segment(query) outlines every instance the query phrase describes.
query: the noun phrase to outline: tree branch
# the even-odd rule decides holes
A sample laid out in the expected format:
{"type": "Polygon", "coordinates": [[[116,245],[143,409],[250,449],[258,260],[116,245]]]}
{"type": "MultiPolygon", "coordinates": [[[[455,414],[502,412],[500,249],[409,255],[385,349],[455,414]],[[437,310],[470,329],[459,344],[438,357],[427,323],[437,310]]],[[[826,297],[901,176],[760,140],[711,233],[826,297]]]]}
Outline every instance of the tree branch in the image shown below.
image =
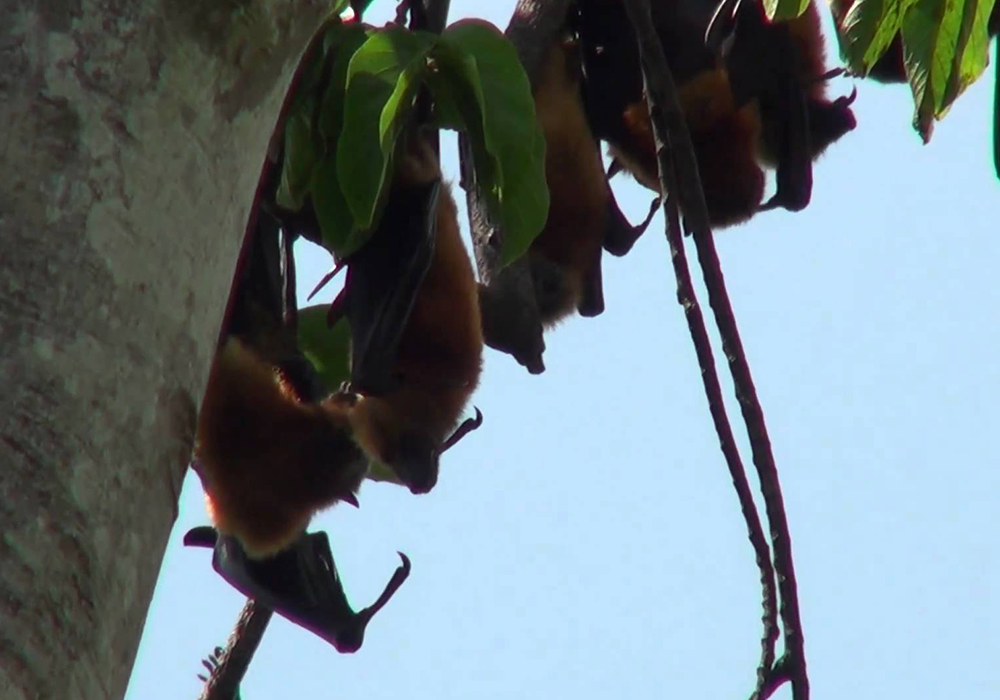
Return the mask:
{"type": "Polygon", "coordinates": [[[218,660],[218,664],[207,681],[198,700],[235,700],[239,687],[273,614],[271,610],[248,599],[227,642],[226,648],[218,660]]]}
{"type": "Polygon", "coordinates": [[[694,150],[672,76],[652,23],[648,0],[626,0],[625,4],[638,39],[646,93],[656,144],[662,192],[674,195],[666,206],[670,244],[677,279],[679,302],[684,306],[698,355],[713,417],[748,527],[760,570],[764,596],[762,652],[754,698],[766,698],[787,679],[792,680],[794,700],[808,700],[809,690],[789,533],[776,469],[765,424],[725,286],[710,227],[694,150]],[[775,567],[771,566],[770,555],[721,401],[721,394],[702,317],[693,292],[683,250],[676,199],[694,231],[694,239],[713,310],[734,381],[764,497],[775,555],[775,567]],[[778,631],[774,613],[774,572],[776,568],[781,596],[781,613],[787,653],[776,666],[773,662],[778,631]]]}

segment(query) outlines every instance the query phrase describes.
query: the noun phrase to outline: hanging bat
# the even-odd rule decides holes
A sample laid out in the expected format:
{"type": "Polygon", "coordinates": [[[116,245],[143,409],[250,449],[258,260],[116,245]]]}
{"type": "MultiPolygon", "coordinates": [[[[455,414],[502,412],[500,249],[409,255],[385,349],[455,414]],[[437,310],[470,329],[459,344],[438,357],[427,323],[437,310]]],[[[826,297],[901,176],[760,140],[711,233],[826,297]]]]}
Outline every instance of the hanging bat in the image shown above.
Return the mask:
{"type": "Polygon", "coordinates": [[[331,308],[331,323],[345,313],[350,325],[352,341],[352,367],[350,389],[357,397],[348,415],[355,441],[370,458],[389,466],[413,493],[426,493],[437,483],[439,456],[482,422],[481,414],[455,426],[478,382],[481,370],[483,341],[477,287],[471,263],[460,237],[455,204],[446,186],[441,185],[438,159],[422,128],[413,128],[404,133],[395,155],[393,180],[380,224],[364,247],[344,262],[347,268],[345,287],[331,308]]]}
{"type": "MultiPolygon", "coordinates": [[[[782,206],[796,211],[806,206],[811,192],[811,162],[826,146],[855,125],[849,105],[854,96],[829,102],[824,96],[825,82],[831,75],[822,71],[823,45],[814,8],[788,26],[767,23],[751,0],[734,7],[728,0],[718,8],[707,2],[658,0],[652,4],[653,20],[674,74],[698,161],[712,225],[722,227],[746,221],[760,210],[782,206]],[[762,207],[764,177],[760,163],[777,166],[777,194],[762,207]]],[[[638,51],[631,25],[619,0],[580,0],[588,110],[598,135],[610,143],[612,155],[642,183],[658,192],[654,147],[645,104],[638,51]]]]}

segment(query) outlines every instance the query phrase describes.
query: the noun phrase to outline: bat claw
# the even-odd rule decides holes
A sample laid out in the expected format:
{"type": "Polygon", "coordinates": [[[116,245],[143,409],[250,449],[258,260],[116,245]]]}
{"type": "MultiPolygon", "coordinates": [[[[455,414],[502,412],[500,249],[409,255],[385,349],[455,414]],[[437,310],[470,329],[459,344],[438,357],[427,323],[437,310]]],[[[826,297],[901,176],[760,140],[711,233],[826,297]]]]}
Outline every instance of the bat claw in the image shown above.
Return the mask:
{"type": "Polygon", "coordinates": [[[341,498],[341,500],[356,508],[360,508],[359,502],[355,494],[351,493],[348,493],[341,498]]]}
{"type": "Polygon", "coordinates": [[[840,76],[845,75],[846,71],[843,67],[832,69],[816,77],[813,82],[824,82],[840,76]]]}
{"type": "Polygon", "coordinates": [[[469,418],[462,422],[449,438],[444,442],[438,452],[439,455],[443,453],[455,445],[467,434],[481,427],[483,420],[483,416],[479,408],[475,406],[476,418],[469,418]]]}
{"type": "Polygon", "coordinates": [[[319,282],[310,293],[307,298],[308,302],[324,287],[343,269],[345,265],[343,261],[337,262],[332,270],[324,275],[319,282]]]}
{"type": "Polygon", "coordinates": [[[854,103],[857,97],[857,87],[853,87],[850,95],[837,98],[834,102],[835,105],[841,108],[845,108],[848,107],[854,103]]]}

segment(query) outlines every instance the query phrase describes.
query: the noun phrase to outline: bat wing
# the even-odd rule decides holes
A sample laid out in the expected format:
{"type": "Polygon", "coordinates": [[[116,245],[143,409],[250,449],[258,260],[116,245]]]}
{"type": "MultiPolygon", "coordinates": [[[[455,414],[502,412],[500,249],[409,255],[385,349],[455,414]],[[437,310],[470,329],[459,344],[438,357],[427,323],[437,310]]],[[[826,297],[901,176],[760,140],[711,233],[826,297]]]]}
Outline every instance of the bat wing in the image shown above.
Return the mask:
{"type": "MultiPolygon", "coordinates": [[[[794,70],[794,41],[786,25],[769,24],[757,0],[722,0],[716,18],[725,17],[733,5],[736,18],[733,40],[725,58],[736,105],[740,106],[755,99],[759,102],[764,131],[763,137],[772,147],[777,162],[776,193],[760,209],[765,210],[780,207],[797,212],[810,204],[812,185],[812,151],[810,147],[810,132],[805,88],[794,70]]],[[[718,28],[713,36],[718,37],[723,31],[718,28]]]]}
{"type": "Polygon", "coordinates": [[[781,207],[791,211],[800,211],[810,203],[812,188],[812,150],[810,146],[810,131],[805,91],[789,72],[783,75],[780,93],[774,97],[777,104],[776,114],[781,115],[772,126],[776,131],[778,165],[776,179],[776,192],[769,201],[762,205],[761,210],[767,210],[781,207]]]}
{"type": "Polygon", "coordinates": [[[248,558],[237,540],[229,535],[219,536],[213,528],[202,527],[191,530],[185,537],[186,546],[214,546],[213,567],[231,585],[243,594],[329,642],[341,653],[352,653],[361,647],[368,622],[389,600],[409,574],[410,561],[400,553],[403,563],[396,571],[376,603],[358,612],[353,611],[348,602],[332,554],[327,535],[322,532],[303,534],[293,546],[268,559],[256,560],[248,558]]]}
{"type": "Polygon", "coordinates": [[[441,184],[439,179],[426,185],[393,189],[377,229],[365,245],[348,259],[346,311],[351,330],[352,350],[351,384],[354,391],[369,395],[382,395],[395,388],[398,378],[392,375],[401,338],[412,310],[416,294],[427,272],[433,255],[436,232],[436,206],[441,184]]]}

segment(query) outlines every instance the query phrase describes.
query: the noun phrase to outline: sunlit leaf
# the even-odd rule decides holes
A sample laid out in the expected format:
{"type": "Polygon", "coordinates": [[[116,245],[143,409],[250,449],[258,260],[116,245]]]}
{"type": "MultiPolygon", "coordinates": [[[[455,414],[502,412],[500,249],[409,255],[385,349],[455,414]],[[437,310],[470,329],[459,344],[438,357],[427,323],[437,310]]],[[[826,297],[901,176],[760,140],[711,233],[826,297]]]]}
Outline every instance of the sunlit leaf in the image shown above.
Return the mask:
{"type": "MultiPolygon", "coordinates": [[[[763,0],[763,4],[767,17],[773,21],[785,21],[797,18],[804,13],[806,9],[810,4],[812,0],[763,0]]],[[[746,2],[753,0],[742,0],[746,2]]]]}
{"type": "Polygon", "coordinates": [[[296,101],[290,110],[285,122],[283,160],[279,185],[276,195],[276,202],[280,207],[294,211],[301,209],[311,181],[318,155],[312,132],[311,125],[316,104],[315,99],[310,96],[296,101]]]}
{"type": "Polygon", "coordinates": [[[433,35],[409,32],[397,27],[390,27],[369,37],[352,58],[347,72],[347,87],[344,102],[344,126],[338,140],[337,153],[338,180],[357,227],[365,230],[372,226],[385,184],[387,169],[398,135],[412,108],[412,100],[426,69],[426,55],[433,43],[433,35]]]}
{"type": "Polygon", "coordinates": [[[934,120],[942,118],[956,98],[981,75],[988,63],[988,21],[994,0],[954,0],[950,2],[935,0],[917,0],[904,15],[901,29],[906,70],[916,106],[914,125],[925,141],[929,140],[934,120]]]}
{"type": "MultiPolygon", "coordinates": [[[[449,77],[465,83],[464,95],[476,97],[481,126],[470,124],[471,116],[466,116],[468,131],[475,150],[493,157],[477,162],[477,175],[489,201],[496,204],[505,235],[501,261],[506,265],[525,252],[544,225],[548,212],[549,198],[545,178],[544,137],[534,114],[534,104],[528,79],[512,45],[492,24],[478,20],[463,20],[452,25],[441,35],[442,70],[449,70],[449,77]],[[471,69],[472,63],[454,58],[463,54],[474,59],[475,71],[471,69]],[[491,166],[494,161],[497,165],[492,173],[480,165],[491,166]]],[[[462,115],[469,115],[468,108],[463,108],[462,115]]]]}
{"type": "Polygon", "coordinates": [[[899,33],[903,16],[914,0],[861,0],[854,3],[844,19],[841,36],[842,54],[852,70],[859,75],[866,75],[886,50],[899,33]]]}

